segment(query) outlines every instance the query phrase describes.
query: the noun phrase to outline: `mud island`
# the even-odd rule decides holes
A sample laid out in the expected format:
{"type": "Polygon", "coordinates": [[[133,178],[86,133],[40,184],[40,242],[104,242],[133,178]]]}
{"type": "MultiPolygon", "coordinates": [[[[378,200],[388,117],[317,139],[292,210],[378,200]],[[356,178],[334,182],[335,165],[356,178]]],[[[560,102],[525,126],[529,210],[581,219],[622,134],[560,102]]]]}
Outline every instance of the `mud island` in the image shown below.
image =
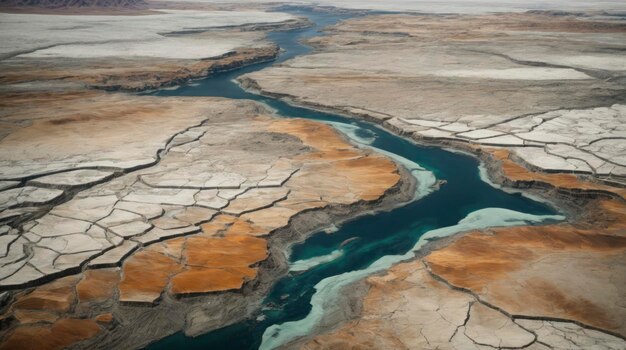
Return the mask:
{"type": "Polygon", "coordinates": [[[241,2],[233,1],[47,1],[0,1],[0,349],[518,349],[626,349],[626,8],[621,2],[496,5],[485,3],[402,1],[241,2]]]}

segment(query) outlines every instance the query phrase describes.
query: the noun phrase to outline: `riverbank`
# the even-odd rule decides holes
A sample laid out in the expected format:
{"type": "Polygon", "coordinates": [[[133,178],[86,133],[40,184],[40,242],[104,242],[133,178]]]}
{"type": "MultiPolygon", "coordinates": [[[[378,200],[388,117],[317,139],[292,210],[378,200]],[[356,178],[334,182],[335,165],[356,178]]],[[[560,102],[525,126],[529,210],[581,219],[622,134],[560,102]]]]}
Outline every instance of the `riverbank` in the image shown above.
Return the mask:
{"type": "Polygon", "coordinates": [[[412,134],[386,122],[387,118],[378,118],[370,114],[352,113],[347,112],[343,109],[304,102],[286,94],[281,94],[262,90],[255,82],[245,77],[238,81],[246,91],[282,101],[292,106],[341,116],[351,120],[364,120],[380,127],[416,145],[444,148],[465,153],[479,159],[486,170],[487,181],[510,190],[523,190],[536,195],[555,207],[568,213],[568,217],[575,218],[583,214],[578,204],[572,203],[572,199],[615,198],[624,198],[626,191],[620,184],[609,180],[588,175],[563,172],[543,173],[539,170],[528,165],[524,160],[517,157],[504,147],[476,145],[462,140],[412,137],[412,134]]]}
{"type": "MultiPolygon", "coordinates": [[[[310,110],[322,109],[321,104],[306,102],[308,111],[240,91],[226,73],[173,90],[161,90],[158,94],[213,94],[236,98],[253,98],[275,110],[276,114],[250,101],[209,98],[136,96],[97,92],[87,95],[40,93],[35,112],[54,110],[59,114],[33,119],[33,109],[22,110],[32,95],[11,92],[16,104],[7,110],[17,122],[2,142],[18,148],[20,156],[40,154],[36,144],[29,154],[26,140],[40,140],[42,131],[55,136],[50,165],[35,158],[16,168],[13,162],[5,167],[32,186],[51,183],[61,191],[79,181],[88,188],[60,205],[18,222],[38,254],[26,258],[39,269],[72,269],[68,262],[78,263],[80,274],[17,293],[5,313],[7,346],[62,347],[72,344],[78,348],[140,347],[181,329],[193,339],[178,333],[152,344],[150,348],[223,346],[256,348],[271,332],[288,322],[301,319],[320,304],[315,289],[329,279],[344,285],[341,274],[350,275],[378,260],[390,259],[417,244],[419,260],[389,268],[390,274],[349,285],[350,293],[338,292],[345,309],[330,309],[313,333],[352,327],[352,322],[367,324],[362,318],[390,318],[371,295],[373,280],[388,297],[382,305],[408,298],[398,311],[404,315],[402,326],[419,323],[414,307],[421,302],[414,289],[446,281],[443,287],[473,295],[475,299],[451,294],[428,305],[436,307],[463,300],[454,311],[457,318],[483,330],[495,318],[523,340],[511,346],[535,345],[519,327],[538,328],[533,323],[518,325],[519,311],[502,311],[524,298],[507,290],[496,295],[475,286],[492,286],[496,281],[514,289],[523,278],[549,276],[526,268],[537,265],[533,259],[554,258],[554,249],[566,249],[576,258],[551,261],[553,265],[564,271],[584,253],[610,252],[616,261],[586,256],[593,264],[576,267],[583,272],[608,266],[619,271],[607,280],[619,282],[622,249],[623,193],[604,184],[582,183],[572,174],[538,174],[527,171],[507,152],[453,139],[416,137],[390,122],[391,116],[356,108],[323,107],[326,112],[370,118],[412,142],[408,142],[369,125],[310,110]],[[481,159],[494,182],[542,195],[579,221],[573,229],[568,224],[485,230],[489,226],[519,225],[562,219],[543,204],[490,187],[480,180],[475,159],[420,145],[426,143],[470,151],[481,159]],[[86,235],[107,246],[101,254],[68,248],[48,266],[40,264],[44,253],[57,255],[60,245],[49,246],[62,228],[77,229],[86,221],[105,231],[86,229],[86,235]],[[422,201],[403,205],[416,191],[415,179],[398,164],[408,164],[413,175],[434,172],[443,179],[440,189],[422,201]],[[343,252],[332,260],[289,274],[290,263],[320,257],[338,247],[343,252]],[[93,175],[70,170],[127,170],[125,174],[105,183],[89,182],[93,175]],[[493,298],[504,318],[473,304],[493,298]],[[475,231],[436,240],[425,240],[431,233],[466,231],[469,227],[475,231]],[[394,273],[423,281],[405,289],[394,273]],[[337,134],[330,126],[300,119],[277,119],[300,116],[328,123],[351,138],[337,134]],[[619,200],[599,201],[592,198],[615,192],[619,200]],[[319,232],[331,223],[340,227],[331,234],[319,232]],[[106,146],[110,153],[98,156],[91,148],[106,146]],[[512,296],[504,308],[501,297],[508,293],[512,296]],[[494,264],[493,252],[506,252],[494,264]],[[30,137],[11,136],[14,129],[30,137]],[[381,152],[398,161],[393,165],[381,152]],[[131,135],[140,143],[122,139],[131,135]],[[75,112],[82,105],[90,112],[75,112]],[[52,173],[62,178],[43,179],[52,173]],[[70,139],[63,132],[76,132],[70,139]],[[606,232],[594,234],[598,227],[606,232]]],[[[612,332],[593,307],[589,319],[580,319],[586,313],[564,314],[578,299],[548,313],[544,304],[534,304],[532,317],[573,321],[612,332]]],[[[391,322],[391,331],[377,324],[354,330],[359,339],[320,335],[307,347],[358,343],[369,344],[368,331],[385,335],[380,339],[404,342],[402,336],[387,336],[397,324],[391,322]]],[[[575,295],[582,281],[590,285],[607,286],[606,278],[561,280],[557,274],[550,289],[575,295]]],[[[276,35],[288,49],[279,61],[308,51],[294,44],[298,35],[276,35]]],[[[33,214],[22,205],[11,204],[13,214],[33,214]]],[[[533,298],[551,304],[555,296],[534,294],[533,298]]],[[[478,343],[494,344],[494,340],[475,337],[478,343]]],[[[546,289],[546,284],[531,284],[531,290],[546,289]]],[[[604,301],[611,303],[616,296],[603,294],[604,301]]],[[[25,192],[21,202],[34,205],[25,192]]],[[[2,227],[12,236],[21,232],[2,227]]],[[[287,95],[263,92],[282,99],[287,95]]],[[[619,317],[621,309],[617,308],[610,315],[619,317]]],[[[459,333],[460,323],[448,339],[459,333]]]]}
{"type": "MultiPolygon", "coordinates": [[[[491,182],[506,189],[524,191],[544,200],[568,215],[569,224],[507,228],[492,230],[459,232],[453,236],[430,242],[420,248],[413,261],[402,263],[387,271],[345,286],[336,296],[337,307],[321,320],[309,337],[291,344],[286,348],[332,348],[356,344],[378,347],[401,346],[418,347],[450,344],[452,333],[444,340],[440,330],[430,329],[437,333],[429,334],[424,329],[423,340],[441,336],[439,343],[414,343],[399,332],[396,322],[376,323],[376,319],[386,320],[399,310],[394,306],[403,296],[394,294],[396,288],[412,294],[416,288],[423,290],[425,285],[443,284],[443,288],[470,294],[466,311],[459,311],[459,319],[467,321],[465,317],[475,300],[503,315],[514,328],[523,323],[524,329],[539,329],[542,321],[555,322],[539,336],[533,331],[529,341],[520,346],[547,341],[545,337],[554,336],[563,323],[573,325],[567,336],[578,335],[578,345],[591,341],[607,344],[622,344],[624,336],[619,322],[623,311],[612,307],[619,299],[619,295],[582,292],[576,302],[589,306],[601,301],[600,311],[576,311],[570,307],[573,301],[560,301],[552,298],[550,292],[540,296],[533,291],[547,288],[557,293],[576,295],[582,287],[581,280],[576,278],[550,285],[533,286],[524,292],[531,296],[511,296],[503,306],[481,296],[480,291],[463,284],[448,282],[450,272],[465,282],[469,265],[487,265],[471,268],[473,279],[478,279],[502,268],[496,266],[503,264],[513,271],[524,271],[529,261],[547,259],[549,255],[560,254],[565,246],[552,240],[562,240],[574,248],[591,238],[594,242],[587,248],[583,248],[580,253],[567,253],[572,257],[563,257],[539,268],[534,268],[534,278],[542,278],[550,273],[544,270],[560,271],[595,250],[594,265],[578,266],[579,272],[588,275],[602,266],[609,270],[622,263],[625,251],[623,234],[626,220],[623,188],[593,182],[593,178],[585,177],[581,180],[575,174],[542,174],[525,168],[504,149],[472,146],[465,142],[432,140],[426,143],[436,147],[448,147],[469,153],[480,159],[491,182]],[[456,265],[444,260],[445,269],[433,272],[428,260],[429,256],[439,256],[458,249],[466,260],[459,261],[458,253],[452,258],[456,265]],[[514,235],[519,236],[499,247],[499,239],[491,238],[481,241],[483,246],[469,249],[463,237],[493,236],[495,232],[501,232],[499,237],[514,235]],[[538,237],[543,250],[535,247],[526,262],[516,261],[514,257],[526,249],[527,241],[534,242],[538,237]],[[420,272],[421,282],[410,289],[404,289],[403,282],[407,274],[416,277],[420,272]],[[367,336],[374,333],[383,335],[381,339],[375,340],[367,336]],[[491,252],[507,252],[497,259],[491,252]],[[586,337],[580,335],[581,329],[589,330],[586,337]],[[591,296],[595,294],[603,294],[603,300],[591,296]],[[603,313],[608,313],[613,321],[607,321],[603,313]],[[514,311],[507,311],[511,305],[516,305],[514,311]],[[603,259],[603,254],[609,254],[609,258],[603,259]],[[602,230],[599,235],[595,235],[598,229],[602,230]],[[368,306],[364,311],[364,301],[368,306]]],[[[252,89],[250,91],[281,99],[289,104],[354,118],[340,110],[295,102],[290,98],[252,89]]],[[[519,273],[502,282],[502,274],[490,278],[514,289],[523,274],[519,273]]],[[[414,323],[417,328],[421,319],[407,312],[401,324],[414,323]]],[[[591,283],[605,288],[608,281],[600,276],[599,280],[584,280],[585,285],[591,283]]],[[[406,138],[394,128],[390,128],[378,118],[368,120],[406,138]]],[[[474,327],[490,327],[478,315],[474,327]]],[[[466,339],[453,342],[470,346],[466,339]]],[[[617,271],[610,280],[619,280],[617,271]]],[[[562,344],[551,339],[553,347],[562,344]]],[[[454,329],[465,326],[462,321],[454,329]]],[[[515,294],[508,290],[500,294],[515,294]]],[[[431,322],[427,315],[422,319],[431,322]]],[[[408,138],[413,142],[422,142],[408,138]]]]}
{"type": "Polygon", "coordinates": [[[564,195],[560,199],[581,203],[578,217],[567,224],[502,228],[466,231],[427,244],[415,254],[415,258],[345,287],[353,297],[344,296],[338,299],[340,312],[333,312],[334,318],[320,322],[320,326],[308,337],[285,348],[326,349],[346,346],[389,347],[407,347],[412,348],[444,346],[479,347],[484,344],[494,347],[544,346],[548,348],[586,347],[592,344],[609,348],[619,348],[625,345],[623,309],[615,306],[621,298],[619,291],[623,285],[623,257],[626,245],[623,234],[626,218],[623,197],[611,200],[589,198],[584,192],[564,195]],[[575,265],[576,275],[563,274],[575,265]],[[337,315],[344,317],[338,322],[337,315]]]}
{"type": "MultiPolygon", "coordinates": [[[[223,29],[186,33],[185,37],[207,37],[209,41],[222,37],[252,37],[257,45],[203,61],[191,71],[170,58],[173,70],[161,69],[164,58],[126,59],[112,71],[101,58],[46,60],[46,67],[39,66],[37,58],[4,58],[2,70],[7,72],[0,92],[4,97],[4,127],[0,147],[5,150],[2,162],[2,267],[2,348],[76,348],[142,347],[177,330],[197,334],[240,321],[257,311],[260,300],[278,276],[286,274],[284,250],[294,238],[303,239],[316,227],[387,209],[410,199],[415,192],[415,179],[388,159],[352,145],[330,127],[301,120],[275,121],[262,106],[251,102],[209,98],[160,98],[94,91],[87,88],[132,90],[159,87],[277,57],[278,46],[257,40],[263,35],[251,31],[292,30],[309,24],[301,19],[229,27],[223,29]],[[155,74],[144,74],[156,63],[155,74]]],[[[280,12],[271,17],[293,18],[280,12]]]]}
{"type": "MultiPolygon", "coordinates": [[[[162,152],[157,163],[79,192],[72,198],[29,220],[18,221],[26,233],[10,231],[8,237],[25,235],[30,242],[19,238],[10,245],[10,257],[16,257],[18,244],[33,246],[33,254],[21,258],[40,269],[56,269],[55,281],[31,288],[46,281],[44,277],[19,271],[3,281],[4,285],[17,290],[6,295],[3,346],[10,348],[18,343],[49,347],[67,346],[81,340],[80,346],[107,348],[111,346],[141,347],[172,332],[183,330],[191,334],[199,334],[246,318],[257,311],[260,301],[275,280],[287,272],[284,253],[287,247],[320,227],[395,206],[412,198],[415,191],[415,179],[386,158],[352,146],[329,126],[302,120],[281,121],[268,116],[262,107],[249,101],[233,102],[221,99],[186,100],[187,109],[195,103],[202,107],[201,121],[178,136],[162,152]],[[75,338],[56,326],[66,319],[78,321],[74,328],[89,327],[85,337],[75,338]],[[59,240],[71,237],[103,243],[114,241],[101,251],[93,251],[93,243],[58,245],[59,240]],[[105,237],[91,229],[80,235],[67,230],[76,228],[84,222],[91,222],[105,237]],[[44,261],[41,255],[48,251],[56,252],[56,258],[44,261]],[[78,275],[73,265],[60,265],[70,257],[78,267],[78,275]],[[62,296],[65,301],[52,308],[47,306],[62,296]],[[94,323],[102,315],[109,315],[106,323],[94,323]],[[32,229],[33,223],[49,228],[45,231],[32,229]],[[253,152],[248,141],[255,140],[253,152]]],[[[152,97],[126,97],[133,102],[156,99],[152,97]]],[[[71,131],[66,123],[56,128],[71,131]]],[[[169,99],[158,98],[166,107],[169,99]]],[[[151,123],[155,122],[156,115],[151,113],[151,123]]],[[[55,128],[48,124],[46,133],[55,128]]]]}
{"type": "Polygon", "coordinates": [[[327,29],[324,35],[306,40],[315,49],[310,53],[273,67],[241,76],[239,80],[243,85],[273,97],[286,98],[294,102],[316,108],[326,108],[384,124],[389,128],[422,142],[456,142],[485,147],[504,147],[512,151],[515,157],[534,169],[546,172],[560,172],[591,175],[597,179],[623,185],[624,164],[619,154],[623,133],[618,126],[624,117],[624,85],[621,76],[624,69],[619,56],[625,31],[623,24],[617,18],[568,14],[534,13],[519,14],[460,15],[436,15],[382,14],[349,19],[327,29]],[[396,98],[390,99],[382,97],[380,91],[387,91],[396,98]],[[546,46],[555,47],[556,51],[546,51],[546,46]]]}
{"type": "Polygon", "coordinates": [[[135,92],[181,85],[196,79],[254,64],[271,61],[279,55],[279,48],[265,39],[268,32],[275,31],[301,30],[312,25],[306,18],[292,16],[279,12],[268,12],[260,10],[232,11],[216,9],[209,6],[209,9],[183,10],[173,7],[131,16],[104,15],[100,16],[74,14],[60,15],[18,14],[2,14],[8,30],[4,34],[7,45],[0,51],[0,68],[4,73],[0,81],[4,89],[22,90],[35,87],[51,89],[62,89],[73,86],[115,91],[119,90],[135,92]],[[28,40],[28,34],[37,34],[37,40],[28,40]],[[154,27],[153,21],[164,23],[159,27],[154,27]],[[119,35],[125,31],[124,39],[120,40],[119,35]]]}
{"type": "MultiPolygon", "coordinates": [[[[367,264],[360,265],[350,268],[343,267],[338,271],[334,268],[345,263],[346,259],[360,259],[346,254],[334,255],[324,248],[323,252],[315,254],[306,253],[303,257],[314,259],[319,255],[319,259],[333,256],[335,260],[316,266],[302,277],[292,276],[277,282],[277,286],[268,298],[265,308],[269,310],[263,313],[264,321],[250,321],[229,327],[201,336],[196,339],[174,336],[156,344],[155,350],[175,344],[185,344],[189,346],[208,347],[219,347],[226,343],[243,348],[256,348],[259,344],[263,348],[270,348],[282,344],[298,335],[304,335],[316,332],[311,327],[318,325],[320,313],[329,314],[336,318],[337,314],[345,313],[345,310],[338,310],[330,304],[341,295],[341,291],[336,290],[333,285],[345,285],[346,280],[367,277],[367,270],[360,274],[358,269],[368,266],[367,264]],[[307,293],[304,297],[291,297],[291,295],[301,293],[295,284],[306,285],[311,289],[314,285],[315,292],[310,298],[307,293]],[[259,332],[263,332],[263,342],[256,342],[259,332]],[[235,334],[240,334],[246,332],[246,337],[234,339],[235,334]],[[275,309],[280,316],[274,316],[271,310],[275,309]],[[329,276],[327,270],[333,270],[333,274],[329,276]],[[297,311],[296,307],[306,311],[297,311]],[[308,312],[310,305],[312,305],[312,310],[308,312]],[[285,309],[290,312],[277,311],[285,309]]],[[[280,116],[301,116],[330,123],[337,126],[349,134],[362,134],[357,137],[358,142],[371,142],[375,145],[384,145],[383,149],[398,154],[415,162],[431,166],[437,172],[440,166],[447,168],[448,164],[439,163],[427,156],[419,156],[420,152],[426,154],[432,153],[436,154],[444,160],[450,157],[430,148],[416,146],[410,151],[403,146],[394,142],[393,146],[389,145],[389,139],[386,133],[377,131],[370,126],[358,121],[359,119],[346,120],[335,115],[336,108],[330,107],[330,113],[311,112],[311,101],[317,92],[313,90],[307,90],[305,105],[309,108],[303,109],[287,105],[274,99],[286,95],[272,91],[271,98],[259,98],[250,93],[243,93],[232,87],[232,80],[237,75],[230,75],[223,77],[218,77],[210,81],[200,82],[198,86],[186,87],[177,90],[160,93],[162,95],[204,95],[219,94],[226,90],[229,96],[237,98],[252,98],[260,100],[276,110],[280,116]]],[[[462,192],[448,191],[458,185],[457,181],[464,181],[468,186],[465,191],[479,190],[495,199],[499,197],[499,193],[493,193],[484,189],[479,185],[470,180],[472,175],[466,174],[463,180],[450,178],[447,184],[442,187],[446,190],[428,198],[430,203],[437,203],[437,197],[445,197],[452,201],[456,198],[462,198],[466,196],[462,192]]],[[[485,221],[489,215],[502,216],[503,220],[510,216],[511,222],[507,221],[489,224],[480,227],[508,225],[515,222],[518,226],[529,223],[522,220],[512,219],[522,213],[500,212],[491,215],[489,210],[483,213],[479,210],[468,215],[468,208],[461,209],[461,215],[466,215],[473,220],[485,221]]],[[[406,223],[407,219],[400,212],[410,215],[431,209],[420,205],[416,205],[401,211],[396,215],[389,215],[388,220],[395,220],[406,223]]],[[[264,72],[269,70],[271,76],[276,69],[288,69],[293,63],[302,59],[299,57],[290,61],[285,61],[275,68],[268,68],[245,75],[243,78],[261,75],[265,77],[264,72]]],[[[307,240],[306,246],[311,248],[301,248],[304,252],[317,250],[314,245],[315,240],[332,241],[316,237],[307,240]]],[[[281,46],[290,47],[296,46],[290,37],[276,37],[281,46]]],[[[438,216],[446,217],[446,211],[456,212],[455,203],[449,202],[448,207],[442,207],[438,216]]],[[[577,213],[580,209],[570,201],[564,200],[570,213],[577,213]]],[[[351,230],[347,227],[343,227],[336,238],[343,242],[347,237],[341,233],[351,230]]],[[[376,113],[350,106],[349,110],[371,115],[376,113]]],[[[572,178],[568,175],[560,178],[561,185],[571,183],[572,178]]],[[[463,166],[468,167],[462,159],[456,159],[459,168],[457,172],[462,172],[463,166]]],[[[491,206],[501,206],[506,207],[512,204],[495,200],[491,206]]],[[[307,69],[307,75],[312,76],[318,74],[318,70],[307,69]]],[[[387,228],[388,232],[399,235],[398,228],[387,228]]],[[[458,223],[462,216],[447,222],[448,225],[458,223]]],[[[518,184],[524,185],[535,180],[525,179],[518,184]]],[[[412,231],[418,236],[422,232],[420,227],[412,231]]],[[[307,49],[297,48],[296,52],[307,53],[307,49]]],[[[385,120],[391,117],[378,114],[380,119],[385,120]]],[[[570,185],[569,188],[558,190],[565,192],[573,190],[570,185]]],[[[314,109],[320,110],[319,104],[315,103],[314,109]]],[[[370,234],[367,229],[362,234],[366,236],[370,234]]],[[[319,38],[308,39],[308,42],[319,40],[319,38]]],[[[379,249],[385,249],[382,240],[379,249]]],[[[376,257],[370,257],[370,262],[376,261],[376,257]]],[[[424,138],[416,138],[421,144],[424,138]]],[[[469,145],[468,141],[457,143],[469,145]]],[[[471,208],[476,208],[476,204],[470,204],[471,208]]],[[[299,83],[310,79],[305,77],[299,83]]],[[[489,206],[488,199],[483,205],[489,206]]],[[[346,108],[342,107],[338,108],[345,112],[346,108]]],[[[283,81],[288,85],[293,82],[283,81]]],[[[506,166],[510,170],[516,168],[506,166]]],[[[439,223],[442,227],[447,225],[439,223]]],[[[317,51],[311,55],[317,55],[317,51]]],[[[445,145],[449,145],[447,139],[445,145]]],[[[513,200],[509,196],[507,200],[513,200]]],[[[327,40],[326,36],[321,39],[327,40]]],[[[463,208],[462,204],[458,205],[463,208]]]]}
{"type": "Polygon", "coordinates": [[[128,321],[136,318],[125,327],[115,327],[80,346],[105,350],[111,347],[142,348],[169,335],[181,332],[190,337],[195,337],[235,323],[258,317],[261,309],[263,300],[276,282],[287,274],[289,268],[286,254],[291,246],[306,239],[311,234],[327,227],[329,222],[340,224],[353,220],[363,215],[371,215],[378,212],[389,210],[411,199],[415,182],[405,171],[400,170],[401,180],[378,200],[347,205],[334,205],[323,208],[302,211],[289,219],[289,224],[272,231],[267,238],[268,256],[256,265],[258,271],[255,278],[244,283],[240,290],[214,293],[197,293],[193,295],[174,298],[164,295],[159,304],[149,308],[140,308],[120,305],[118,318],[128,321]],[[161,318],[163,314],[171,315],[167,319],[161,318]]]}
{"type": "MultiPolygon", "coordinates": [[[[564,340],[549,340],[545,337],[578,337],[575,343],[582,347],[590,341],[611,345],[622,344],[624,309],[611,307],[622,298],[603,289],[620,290],[624,282],[617,272],[605,272],[611,276],[594,276],[596,271],[620,269],[624,260],[624,192],[618,166],[613,167],[614,174],[598,171],[603,161],[595,162],[592,155],[575,155],[594,165],[591,170],[561,167],[553,152],[557,146],[547,146],[550,157],[535,152],[544,146],[535,140],[509,143],[502,132],[485,129],[479,132],[472,129],[473,118],[461,116],[462,123],[436,116],[407,116],[405,111],[381,113],[382,99],[360,100],[363,88],[349,96],[345,94],[359,81],[386,91],[389,72],[376,71],[377,64],[370,64],[371,78],[347,70],[369,56],[361,51],[376,51],[384,38],[396,34],[398,44],[406,51],[406,41],[420,41],[421,30],[408,26],[406,40],[396,32],[406,30],[397,25],[391,33],[360,32],[359,21],[371,25],[384,16],[347,21],[330,29],[327,36],[308,40],[316,46],[313,54],[264,71],[245,75],[237,80],[248,91],[284,101],[292,105],[345,116],[354,120],[365,119],[417,143],[462,150],[473,154],[481,160],[491,181],[506,188],[527,191],[554,204],[568,214],[570,224],[466,232],[427,245],[414,262],[403,263],[363,282],[348,285],[345,289],[358,295],[354,298],[340,296],[343,306],[330,313],[330,319],[321,320],[307,341],[298,341],[292,347],[332,348],[358,345],[377,348],[394,347],[414,348],[458,345],[478,347],[482,344],[512,346],[562,346],[564,340]],[[441,307],[445,300],[428,301],[416,294],[420,289],[431,298],[448,290],[458,290],[469,295],[463,307],[457,308],[458,324],[451,328],[434,329],[427,325],[437,318],[428,309],[421,309],[423,320],[404,310],[426,302],[434,308],[441,307]],[[494,319],[497,325],[508,323],[509,337],[521,337],[521,342],[510,342],[505,335],[498,340],[482,338],[485,334],[466,336],[478,327],[486,331],[494,319]],[[470,318],[471,305],[476,302],[484,303],[491,311],[482,310],[470,318]],[[465,327],[471,318],[473,329],[457,336],[465,327]],[[405,278],[420,279],[407,288],[405,278]],[[565,336],[557,334],[562,327],[570,327],[565,336]],[[588,285],[603,286],[593,292],[588,285]],[[483,142],[490,137],[502,140],[491,142],[483,142]],[[334,67],[326,66],[332,55],[334,67]],[[569,252],[563,256],[558,255],[563,248],[569,252]],[[290,75],[289,81],[280,78],[285,74],[290,75]],[[310,63],[316,70],[307,69],[310,63]],[[537,263],[544,260],[552,263],[537,263]]],[[[531,129],[541,130],[543,123],[566,123],[572,113],[586,119],[585,113],[605,119],[603,114],[615,109],[614,123],[620,120],[619,105],[604,108],[608,100],[592,102],[594,109],[540,113],[507,118],[507,123],[514,124],[516,120],[540,118],[531,129]]],[[[619,33],[620,29],[606,27],[603,31],[619,33]]],[[[602,160],[619,162],[618,158],[608,158],[605,152],[602,160]]],[[[610,104],[621,100],[617,91],[610,104]]],[[[496,24],[504,16],[494,16],[496,24]]],[[[398,21],[411,21],[400,15],[398,21]]],[[[454,22],[442,17],[439,22],[454,22]]],[[[555,143],[570,143],[559,138],[555,143]]],[[[517,128],[524,128],[524,124],[518,121],[517,128]]],[[[422,105],[415,108],[422,113],[422,105]]]]}

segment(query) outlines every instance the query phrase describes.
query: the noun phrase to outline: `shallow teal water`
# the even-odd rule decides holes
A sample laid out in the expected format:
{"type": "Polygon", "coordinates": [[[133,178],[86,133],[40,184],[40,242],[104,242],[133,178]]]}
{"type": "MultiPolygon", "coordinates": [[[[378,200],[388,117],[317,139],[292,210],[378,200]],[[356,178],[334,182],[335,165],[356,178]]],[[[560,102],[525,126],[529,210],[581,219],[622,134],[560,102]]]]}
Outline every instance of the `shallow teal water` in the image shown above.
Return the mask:
{"type": "MultiPolygon", "coordinates": [[[[441,188],[422,199],[390,211],[362,217],[344,224],[335,233],[318,232],[302,243],[294,246],[290,258],[291,262],[323,256],[336,252],[333,260],[313,267],[300,273],[291,273],[277,282],[264,302],[265,307],[258,312],[257,318],[242,322],[193,338],[177,333],[150,345],[147,349],[257,349],[261,344],[263,334],[269,326],[305,318],[311,309],[311,298],[315,291],[315,285],[326,278],[347,272],[364,269],[383,256],[403,254],[409,251],[424,233],[433,229],[455,225],[470,213],[483,208],[502,208],[535,215],[546,215],[555,214],[554,210],[546,204],[531,200],[518,194],[507,193],[491,186],[480,179],[478,170],[479,162],[473,157],[436,148],[419,146],[392,134],[370,123],[352,120],[339,116],[291,106],[283,102],[245,92],[231,80],[242,74],[267,67],[273,63],[262,63],[197,81],[174,90],[161,90],[152,94],[160,96],[216,96],[251,99],[263,102],[277,110],[278,114],[287,118],[296,117],[351,125],[359,138],[367,140],[371,146],[405,158],[431,171],[439,179],[448,181],[441,188]],[[340,248],[341,243],[351,240],[340,248]]],[[[308,17],[316,23],[315,27],[296,31],[271,33],[268,38],[287,50],[278,58],[278,62],[310,52],[310,48],[297,42],[301,38],[319,34],[318,29],[348,17],[293,9],[289,12],[308,17]]]]}

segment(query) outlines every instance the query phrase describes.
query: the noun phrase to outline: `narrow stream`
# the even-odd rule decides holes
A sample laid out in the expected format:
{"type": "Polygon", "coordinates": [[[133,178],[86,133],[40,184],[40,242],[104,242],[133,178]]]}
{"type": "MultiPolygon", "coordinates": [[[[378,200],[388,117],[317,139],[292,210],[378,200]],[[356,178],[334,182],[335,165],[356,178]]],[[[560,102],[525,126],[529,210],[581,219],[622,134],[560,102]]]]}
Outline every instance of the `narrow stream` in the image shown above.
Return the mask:
{"type": "Polygon", "coordinates": [[[267,36],[285,50],[274,62],[257,64],[217,75],[174,89],[163,89],[151,94],[161,96],[216,96],[260,101],[275,109],[279,115],[288,118],[296,117],[328,122],[356,142],[368,147],[373,147],[404,163],[425,186],[431,184],[435,178],[448,182],[432,193],[421,187],[417,194],[424,197],[391,211],[364,216],[344,224],[333,232],[317,232],[302,243],[294,246],[290,256],[291,272],[277,282],[266,299],[256,318],[242,322],[193,338],[177,333],[150,345],[147,349],[272,349],[313,330],[322,314],[334,306],[333,298],[342,286],[388,267],[393,263],[410,258],[427,237],[435,238],[468,229],[495,226],[529,224],[563,219],[547,204],[535,201],[516,193],[507,193],[481,180],[478,160],[470,156],[433,147],[419,146],[366,122],[292,106],[281,101],[245,92],[233,80],[239,75],[261,69],[311,51],[311,47],[298,43],[300,39],[320,34],[319,29],[350,17],[291,8],[287,12],[310,18],[316,26],[301,30],[271,33],[267,36]]]}

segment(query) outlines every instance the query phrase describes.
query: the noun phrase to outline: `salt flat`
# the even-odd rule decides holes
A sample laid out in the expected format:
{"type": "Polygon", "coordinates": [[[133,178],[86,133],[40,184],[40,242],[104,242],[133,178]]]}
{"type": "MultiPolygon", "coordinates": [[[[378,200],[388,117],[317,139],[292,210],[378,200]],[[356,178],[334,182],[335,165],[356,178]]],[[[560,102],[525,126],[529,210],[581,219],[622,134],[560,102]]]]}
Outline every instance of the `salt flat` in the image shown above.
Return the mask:
{"type": "Polygon", "coordinates": [[[241,83],[254,90],[281,96],[300,104],[330,108],[385,123],[388,128],[422,141],[459,141],[477,145],[510,147],[519,160],[536,169],[590,174],[622,182],[626,172],[621,155],[626,137],[624,97],[624,47],[626,27],[620,20],[596,17],[554,16],[548,13],[508,14],[483,15],[380,15],[351,19],[329,29],[328,35],[312,38],[309,42],[317,48],[313,54],[298,57],[275,67],[240,77],[241,83]]]}
{"type": "Polygon", "coordinates": [[[5,58],[23,55],[27,57],[98,57],[121,56],[144,56],[170,58],[204,58],[220,55],[242,45],[242,41],[223,38],[202,44],[176,36],[167,36],[168,33],[184,31],[205,30],[211,28],[256,23],[275,23],[293,19],[291,15],[278,12],[248,11],[208,11],[162,10],[160,14],[136,16],[105,16],[10,14],[0,14],[0,24],[2,28],[0,32],[0,57],[5,58]]]}

